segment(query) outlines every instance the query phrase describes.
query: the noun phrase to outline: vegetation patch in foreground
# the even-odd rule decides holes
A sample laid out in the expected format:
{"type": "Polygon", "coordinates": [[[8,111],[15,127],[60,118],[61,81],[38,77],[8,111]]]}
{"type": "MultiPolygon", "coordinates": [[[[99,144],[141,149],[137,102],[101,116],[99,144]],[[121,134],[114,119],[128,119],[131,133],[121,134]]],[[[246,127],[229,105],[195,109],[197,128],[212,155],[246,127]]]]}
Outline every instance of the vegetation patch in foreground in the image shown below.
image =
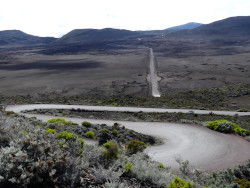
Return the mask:
{"type": "Polygon", "coordinates": [[[174,181],[169,184],[168,187],[169,188],[193,188],[193,183],[192,183],[188,181],[186,182],[187,181],[180,179],[182,178],[176,177],[175,177],[174,181]]]}
{"type": "Polygon", "coordinates": [[[99,105],[106,106],[104,105],[123,106],[134,106],[149,107],[172,108],[204,109],[219,110],[231,109],[229,110],[237,110],[240,108],[246,108],[243,106],[238,106],[236,107],[228,104],[228,100],[232,98],[237,98],[250,95],[250,84],[242,83],[235,83],[237,84],[226,85],[221,87],[205,89],[193,91],[188,91],[166,94],[163,96],[158,98],[152,97],[146,97],[134,95],[123,95],[123,94],[106,97],[102,95],[100,96],[77,95],[73,96],[65,96],[62,94],[52,93],[54,94],[38,94],[38,96],[33,96],[29,95],[23,96],[20,95],[16,96],[6,96],[0,95],[0,104],[18,104],[37,103],[72,104],[84,104],[99,105]]]}
{"type": "Polygon", "coordinates": [[[68,125],[73,125],[75,124],[70,121],[66,121],[65,119],[59,118],[54,118],[56,119],[51,119],[46,122],[49,123],[54,123],[68,125]]]}
{"type": "Polygon", "coordinates": [[[186,186],[217,188],[248,186],[250,178],[250,161],[233,169],[229,169],[209,174],[201,172],[197,169],[190,169],[188,161],[177,160],[180,165],[180,173],[176,175],[170,172],[169,168],[151,160],[145,153],[139,152],[129,156],[122,145],[118,146],[117,141],[110,141],[103,147],[95,145],[84,145],[79,142],[79,137],[65,132],[61,134],[51,128],[47,129],[46,124],[33,118],[27,118],[20,116],[7,115],[0,112],[0,187],[73,187],[81,188],[100,187],[109,188],[113,187],[164,188],[175,185],[186,186]],[[61,147],[58,141],[65,142],[66,146],[61,147]],[[78,154],[81,149],[81,155],[78,154]]]}
{"type": "Polygon", "coordinates": [[[224,133],[232,133],[242,136],[248,136],[250,135],[250,131],[248,130],[246,130],[242,128],[237,124],[227,120],[218,120],[214,121],[210,121],[207,125],[207,126],[209,129],[224,133]]]}

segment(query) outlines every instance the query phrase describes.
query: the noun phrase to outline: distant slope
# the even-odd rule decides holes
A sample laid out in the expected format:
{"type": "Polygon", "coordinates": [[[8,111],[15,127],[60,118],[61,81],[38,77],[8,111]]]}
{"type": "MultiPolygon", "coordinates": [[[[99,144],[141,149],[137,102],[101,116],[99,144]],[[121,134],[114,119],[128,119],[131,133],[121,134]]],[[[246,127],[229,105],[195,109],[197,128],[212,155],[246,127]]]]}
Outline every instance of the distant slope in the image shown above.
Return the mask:
{"type": "Polygon", "coordinates": [[[108,28],[104,29],[77,29],[70,32],[62,37],[55,42],[58,43],[94,43],[99,42],[116,40],[123,39],[130,37],[136,37],[142,35],[137,32],[133,31],[116,29],[108,28]]]}
{"type": "Polygon", "coordinates": [[[6,30],[4,31],[0,31],[0,45],[6,45],[15,44],[13,45],[20,44],[25,45],[42,44],[47,44],[52,42],[56,40],[55,38],[51,37],[40,37],[27,34],[19,30],[6,30]]]}
{"type": "Polygon", "coordinates": [[[178,31],[167,34],[167,36],[172,37],[170,36],[176,37],[180,37],[184,38],[186,37],[201,38],[205,37],[216,38],[226,38],[231,37],[235,38],[249,37],[250,35],[250,16],[241,16],[237,17],[232,17],[218,21],[208,24],[203,25],[197,28],[190,30],[188,30],[178,31]]]}
{"type": "Polygon", "coordinates": [[[196,28],[204,24],[199,23],[192,22],[185,24],[173,27],[171,27],[164,30],[170,31],[177,30],[192,29],[196,28]]]}
{"type": "Polygon", "coordinates": [[[189,23],[177,26],[172,27],[162,30],[157,30],[141,31],[137,31],[140,33],[148,35],[158,35],[170,33],[170,32],[175,31],[187,29],[188,30],[196,28],[204,24],[199,23],[191,22],[189,23]]]}

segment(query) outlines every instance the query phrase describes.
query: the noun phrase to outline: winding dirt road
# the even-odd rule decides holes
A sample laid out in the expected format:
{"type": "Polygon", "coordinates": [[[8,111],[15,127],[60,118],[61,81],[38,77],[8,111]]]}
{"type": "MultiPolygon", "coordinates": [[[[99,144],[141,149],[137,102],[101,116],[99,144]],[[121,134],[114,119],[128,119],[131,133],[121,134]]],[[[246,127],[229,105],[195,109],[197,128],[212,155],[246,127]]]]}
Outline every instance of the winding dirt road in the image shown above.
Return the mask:
{"type": "MultiPolygon", "coordinates": [[[[61,117],[63,118],[79,124],[83,121],[87,121],[98,124],[105,123],[112,126],[114,122],[117,122],[132,130],[161,138],[163,140],[164,144],[157,146],[152,146],[147,148],[146,152],[155,160],[163,163],[164,165],[171,166],[173,170],[178,170],[178,165],[175,161],[175,157],[181,156],[180,157],[185,160],[189,160],[192,165],[204,171],[208,171],[224,169],[230,167],[241,164],[250,159],[250,143],[241,137],[233,135],[223,134],[210,130],[205,127],[196,125],[190,125],[174,123],[152,122],[132,122],[122,121],[98,120],[79,118],[61,117]]],[[[12,111],[19,113],[23,110],[56,108],[59,109],[70,109],[75,108],[90,109],[90,106],[72,105],[48,105],[37,104],[33,105],[19,105],[7,106],[5,110],[8,111],[12,111]]],[[[147,112],[153,110],[149,108],[116,107],[96,107],[92,107],[92,110],[98,109],[103,110],[103,108],[107,108],[107,111],[121,111],[138,110],[147,112]]],[[[52,116],[36,114],[22,114],[28,117],[36,117],[41,120],[46,121],[52,118],[59,117],[57,116],[52,116]]],[[[155,110],[167,110],[165,109],[154,109],[155,110]]]]}
{"type": "Polygon", "coordinates": [[[211,113],[219,115],[226,115],[233,116],[237,114],[237,115],[242,116],[250,115],[250,112],[246,112],[226,111],[206,110],[183,109],[174,109],[154,108],[134,107],[123,107],[103,106],[98,106],[78,105],[72,105],[52,104],[27,104],[23,105],[10,105],[5,108],[5,111],[13,111],[17,113],[19,113],[24,110],[45,109],[78,109],[87,110],[92,111],[90,110],[99,111],[106,111],[133,112],[141,112],[139,111],[146,112],[157,112],[162,113],[167,112],[172,113],[176,112],[177,113],[181,112],[182,113],[188,113],[203,114],[207,114],[211,113]]]}

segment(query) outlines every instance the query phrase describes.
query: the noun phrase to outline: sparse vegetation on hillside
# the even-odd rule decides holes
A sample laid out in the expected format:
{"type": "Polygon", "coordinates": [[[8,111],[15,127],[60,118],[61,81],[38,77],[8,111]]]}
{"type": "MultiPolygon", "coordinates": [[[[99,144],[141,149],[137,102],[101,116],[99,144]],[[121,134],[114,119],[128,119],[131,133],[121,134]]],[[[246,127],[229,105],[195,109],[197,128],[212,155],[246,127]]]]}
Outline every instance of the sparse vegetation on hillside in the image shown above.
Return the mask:
{"type": "Polygon", "coordinates": [[[138,152],[142,152],[146,147],[146,144],[144,142],[136,141],[138,140],[133,140],[129,142],[126,146],[126,148],[130,154],[134,154],[138,152]]]}
{"type": "Polygon", "coordinates": [[[61,123],[62,121],[60,117],[60,123],[56,123],[54,119],[47,121],[49,122],[53,121],[54,123],[48,123],[47,127],[51,129],[55,129],[57,132],[61,132],[65,131],[73,133],[80,136],[84,138],[89,138],[98,140],[100,145],[102,145],[108,141],[113,139],[117,140],[117,141],[125,144],[129,142],[129,141],[136,140],[144,142],[147,144],[151,145],[160,143],[162,142],[158,139],[151,136],[138,133],[122,127],[118,124],[116,123],[112,126],[108,126],[105,124],[98,125],[92,124],[89,122],[82,122],[82,126],[75,126],[75,124],[71,122],[69,125],[68,121],[64,121],[67,123],[63,124],[61,123]]]}
{"type": "MultiPolygon", "coordinates": [[[[4,113],[0,112],[0,187],[26,186],[29,187],[36,186],[40,187],[57,186],[62,187],[66,186],[75,187],[117,187],[122,184],[125,187],[167,187],[181,182],[196,187],[207,186],[213,188],[231,187],[239,185],[247,185],[250,175],[249,169],[250,161],[245,165],[242,165],[232,170],[230,169],[216,173],[207,174],[197,170],[193,171],[188,167],[189,163],[180,161],[180,168],[182,173],[177,175],[170,173],[169,168],[152,161],[147,155],[141,152],[131,155],[127,155],[123,147],[118,147],[114,141],[108,142],[105,147],[94,146],[79,144],[78,141],[82,136],[66,132],[57,133],[56,129],[48,128],[47,124],[32,118],[29,119],[18,115],[4,113]],[[59,143],[61,139],[65,139],[65,143],[70,144],[70,148],[59,143]],[[110,143],[114,143],[114,147],[110,147],[110,143]],[[105,155],[114,157],[105,157],[105,155]]],[[[50,126],[56,125],[52,123],[50,126]]],[[[119,126],[115,125],[116,129],[119,126]]]]}
{"type": "Polygon", "coordinates": [[[195,91],[191,91],[179,92],[172,94],[166,94],[159,98],[131,96],[127,95],[113,96],[109,98],[104,98],[96,99],[97,101],[93,100],[93,102],[97,102],[103,105],[111,105],[115,103],[119,106],[132,106],[153,107],[176,108],[202,109],[229,109],[233,107],[229,106],[226,106],[226,100],[231,97],[235,98],[243,96],[250,95],[250,84],[235,84],[233,85],[228,85],[223,87],[217,88],[206,89],[195,91]]]}
{"type": "Polygon", "coordinates": [[[46,122],[49,123],[54,123],[67,125],[71,125],[75,124],[69,121],[67,121],[61,118],[57,118],[55,119],[51,119],[46,122]]]}
{"type": "Polygon", "coordinates": [[[238,83],[240,84],[227,85],[222,87],[206,89],[194,91],[189,91],[166,94],[159,98],[149,97],[144,97],[133,95],[116,95],[108,97],[102,96],[103,97],[97,96],[97,97],[82,95],[70,96],[70,97],[62,95],[57,94],[49,95],[44,94],[37,97],[27,96],[0,96],[0,104],[11,104],[30,103],[34,103],[75,104],[107,105],[124,106],[156,107],[173,108],[205,109],[226,110],[239,110],[230,104],[226,101],[232,98],[236,99],[243,96],[250,96],[250,84],[238,83]]]}
{"type": "MultiPolygon", "coordinates": [[[[186,113],[188,114],[182,113],[156,113],[134,112],[104,112],[100,111],[96,112],[77,109],[67,110],[63,110],[47,109],[45,110],[39,110],[29,111],[32,113],[46,114],[62,116],[62,115],[69,116],[67,115],[86,118],[101,119],[125,120],[134,121],[149,121],[172,122],[178,122],[182,123],[193,124],[206,125],[208,122],[220,120],[224,120],[229,121],[239,126],[237,129],[235,126],[235,131],[229,131],[230,133],[239,135],[245,137],[250,142],[249,130],[250,132],[250,116],[240,116],[236,115],[234,116],[216,115],[212,113],[208,114],[202,114],[186,113]]],[[[114,128],[112,132],[113,136],[118,136],[118,131],[114,128]],[[117,131],[117,135],[116,132],[117,131]]]]}

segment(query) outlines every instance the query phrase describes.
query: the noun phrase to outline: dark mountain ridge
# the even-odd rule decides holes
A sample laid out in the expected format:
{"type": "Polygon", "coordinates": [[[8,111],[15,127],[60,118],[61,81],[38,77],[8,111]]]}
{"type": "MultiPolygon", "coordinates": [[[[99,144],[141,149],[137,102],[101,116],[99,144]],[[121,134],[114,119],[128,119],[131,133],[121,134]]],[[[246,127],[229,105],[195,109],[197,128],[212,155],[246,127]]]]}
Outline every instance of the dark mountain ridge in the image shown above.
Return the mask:
{"type": "Polygon", "coordinates": [[[178,30],[189,29],[194,29],[204,24],[193,22],[189,22],[189,23],[177,26],[171,27],[164,30],[169,31],[178,30]]]}
{"type": "Polygon", "coordinates": [[[56,38],[50,37],[40,37],[27,34],[19,30],[7,30],[3,31],[0,31],[0,45],[10,45],[15,44],[26,45],[43,44],[48,44],[56,40],[56,38]]]}
{"type": "Polygon", "coordinates": [[[209,40],[218,39],[226,41],[226,40],[243,39],[249,39],[250,35],[250,16],[240,16],[236,17],[232,17],[214,22],[209,24],[201,25],[198,23],[190,23],[158,31],[150,31],[142,32],[126,30],[108,28],[102,29],[76,29],[66,34],[62,37],[58,39],[51,37],[41,37],[30,35],[18,30],[12,30],[0,31],[0,45],[31,45],[50,44],[51,47],[59,45],[62,46],[65,44],[73,44],[71,45],[79,44],[84,45],[84,48],[91,44],[106,44],[119,43],[119,41],[123,41],[123,43],[130,43],[133,41],[138,43],[137,38],[142,38],[147,40],[138,41],[144,44],[143,41],[151,41],[155,40],[153,35],[158,34],[156,35],[166,34],[166,37],[170,38],[187,39],[200,39],[209,40]]]}
{"type": "Polygon", "coordinates": [[[98,42],[111,41],[129,38],[130,37],[137,37],[141,36],[141,34],[137,32],[133,31],[117,29],[107,28],[103,29],[77,29],[73,30],[62,37],[55,42],[58,43],[89,43],[98,42]]]}
{"type": "Polygon", "coordinates": [[[190,22],[191,23],[187,23],[182,25],[172,27],[162,30],[156,30],[140,31],[137,32],[148,35],[160,35],[170,33],[170,32],[175,31],[187,29],[190,30],[188,29],[193,29],[198,27],[204,24],[199,23],[191,22],[190,22]]]}
{"type": "Polygon", "coordinates": [[[200,27],[190,30],[186,30],[178,31],[167,34],[167,36],[172,37],[188,38],[192,37],[195,38],[227,38],[232,37],[230,38],[235,38],[249,37],[250,35],[250,16],[239,16],[237,17],[232,17],[221,20],[200,26],[200,27]]]}

